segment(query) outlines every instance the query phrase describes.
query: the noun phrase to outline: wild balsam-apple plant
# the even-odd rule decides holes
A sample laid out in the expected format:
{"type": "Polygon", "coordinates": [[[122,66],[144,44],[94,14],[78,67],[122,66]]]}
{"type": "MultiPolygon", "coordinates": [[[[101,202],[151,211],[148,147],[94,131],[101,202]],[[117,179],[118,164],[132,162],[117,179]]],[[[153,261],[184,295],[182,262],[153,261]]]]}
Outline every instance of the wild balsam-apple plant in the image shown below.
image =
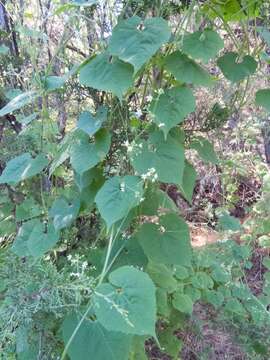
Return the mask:
{"type": "MultiPolygon", "coordinates": [[[[13,188],[41,179],[41,204],[32,199],[25,199],[17,214],[18,231],[11,247],[12,252],[26,261],[36,262],[61,247],[63,235],[80,217],[92,214],[100,224],[103,242],[95,261],[95,271],[89,273],[89,287],[81,289],[81,296],[87,292],[87,300],[66,314],[60,326],[64,347],[62,359],[67,355],[73,360],[89,358],[97,360],[110,360],[145,359],[144,342],[150,336],[175,359],[181,344],[172,339],[185,314],[191,314],[194,302],[201,298],[218,307],[222,305],[226,297],[230,299],[225,285],[230,276],[220,269],[214,260],[211,264],[199,266],[195,274],[192,269],[193,258],[188,225],[180,216],[177,208],[160,184],[175,184],[187,201],[191,202],[197,174],[194,166],[186,159],[185,152],[189,149],[195,150],[203,161],[216,165],[219,161],[212,144],[201,134],[186,134],[184,125],[190,115],[196,108],[195,88],[199,86],[211,88],[218,79],[208,72],[207,63],[216,64],[225,78],[234,84],[245,81],[256,72],[259,61],[250,53],[224,51],[224,41],[213,26],[187,33],[182,25],[172,32],[167,20],[160,17],[141,18],[136,15],[125,19],[120,18],[105,46],[65,76],[37,75],[36,88],[16,97],[0,110],[2,117],[42,98],[41,122],[47,117],[46,98],[63,87],[72,76],[78,79],[80,85],[95,91],[99,98],[94,111],[86,108],[79,114],[75,128],[69,131],[59,145],[57,154],[53,159],[50,153],[45,153],[42,141],[38,152],[24,152],[7,163],[0,177],[0,183],[13,188]],[[56,178],[60,167],[71,173],[72,168],[73,189],[62,196],[55,196],[52,190],[49,202],[43,188],[42,178],[56,178]],[[167,325],[166,331],[160,332],[156,327],[157,319],[162,319],[167,325]]],[[[256,104],[269,109],[270,89],[262,89],[256,93],[256,104]]],[[[225,22],[222,4],[217,12],[209,5],[212,19],[219,15],[225,22]]],[[[89,263],[84,262],[77,272],[73,271],[73,277],[81,277],[89,263]]],[[[90,264],[98,249],[88,248],[90,264]]],[[[234,300],[235,313],[241,310],[241,304],[234,300]]],[[[80,1],[73,1],[72,6],[86,5],[80,1]]],[[[87,2],[88,7],[95,2],[87,2]]]]}

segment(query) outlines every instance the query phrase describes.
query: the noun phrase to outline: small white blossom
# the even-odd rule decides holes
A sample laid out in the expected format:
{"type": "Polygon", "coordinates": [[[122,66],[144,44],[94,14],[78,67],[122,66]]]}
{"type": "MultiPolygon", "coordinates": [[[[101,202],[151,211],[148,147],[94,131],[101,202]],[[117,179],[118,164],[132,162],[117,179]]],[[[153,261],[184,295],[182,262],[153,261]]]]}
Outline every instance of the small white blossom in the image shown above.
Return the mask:
{"type": "Polygon", "coordinates": [[[85,260],[82,264],[82,270],[84,271],[88,266],[87,260],[86,262],[85,260]]]}
{"type": "Polygon", "coordinates": [[[140,109],[136,111],[135,114],[137,117],[141,117],[142,115],[142,111],[140,109]]]}
{"type": "Polygon", "coordinates": [[[159,90],[157,91],[159,95],[160,95],[164,94],[164,90],[160,88],[161,89],[157,89],[159,90]]]}
{"type": "Polygon", "coordinates": [[[123,181],[120,185],[120,190],[121,192],[125,192],[125,184],[123,181]]]}
{"type": "Polygon", "coordinates": [[[160,225],[159,230],[162,234],[163,233],[166,231],[165,227],[161,226],[160,225]]]}
{"type": "Polygon", "coordinates": [[[76,273],[72,272],[71,274],[70,272],[70,276],[78,277],[79,278],[81,274],[80,273],[76,273]]]}

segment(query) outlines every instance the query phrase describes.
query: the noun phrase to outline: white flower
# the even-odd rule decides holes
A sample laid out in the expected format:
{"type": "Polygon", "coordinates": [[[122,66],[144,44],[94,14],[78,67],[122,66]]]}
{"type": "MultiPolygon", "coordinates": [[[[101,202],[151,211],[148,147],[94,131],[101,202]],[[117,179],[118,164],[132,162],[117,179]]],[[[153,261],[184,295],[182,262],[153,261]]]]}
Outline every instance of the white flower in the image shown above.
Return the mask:
{"type": "Polygon", "coordinates": [[[165,126],[165,123],[161,123],[157,126],[160,128],[165,126]]]}
{"type": "Polygon", "coordinates": [[[70,276],[78,277],[79,278],[80,277],[80,273],[76,273],[72,272],[71,274],[70,272],[70,276]]]}
{"type": "Polygon", "coordinates": [[[142,111],[140,109],[136,111],[135,114],[137,117],[141,117],[142,115],[142,111]]]}
{"type": "Polygon", "coordinates": [[[120,185],[120,190],[121,192],[125,192],[125,184],[123,181],[120,185]]]}
{"type": "Polygon", "coordinates": [[[82,264],[82,270],[84,271],[88,266],[87,260],[86,262],[85,260],[82,264]]]}
{"type": "Polygon", "coordinates": [[[166,231],[165,227],[161,226],[160,225],[159,230],[162,234],[163,233],[166,231]]]}
{"type": "Polygon", "coordinates": [[[155,182],[158,178],[158,174],[156,173],[156,169],[154,168],[149,168],[147,172],[147,173],[141,175],[142,180],[144,180],[144,181],[148,179],[152,181],[150,182],[155,182]]]}

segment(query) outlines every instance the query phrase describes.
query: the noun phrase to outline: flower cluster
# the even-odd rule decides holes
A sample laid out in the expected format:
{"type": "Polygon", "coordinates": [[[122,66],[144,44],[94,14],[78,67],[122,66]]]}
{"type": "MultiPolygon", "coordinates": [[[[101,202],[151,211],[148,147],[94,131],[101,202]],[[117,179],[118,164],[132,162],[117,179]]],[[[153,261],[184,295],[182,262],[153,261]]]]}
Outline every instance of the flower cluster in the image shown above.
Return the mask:
{"type": "Polygon", "coordinates": [[[147,172],[147,173],[141,175],[141,177],[144,181],[149,180],[153,183],[157,181],[158,179],[158,175],[155,168],[149,168],[147,172]]]}

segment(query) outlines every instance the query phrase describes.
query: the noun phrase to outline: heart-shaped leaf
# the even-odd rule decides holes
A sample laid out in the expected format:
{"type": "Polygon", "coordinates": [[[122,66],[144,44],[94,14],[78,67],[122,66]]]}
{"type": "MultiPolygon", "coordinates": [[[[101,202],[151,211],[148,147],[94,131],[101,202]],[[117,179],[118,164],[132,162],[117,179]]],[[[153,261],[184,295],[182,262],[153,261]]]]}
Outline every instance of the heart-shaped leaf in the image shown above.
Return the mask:
{"type": "Polygon", "coordinates": [[[270,112],[270,89],[261,89],[256,92],[256,105],[264,107],[266,110],[270,112]]]}
{"type": "MultiPolygon", "coordinates": [[[[111,251],[110,262],[116,257],[116,258],[111,269],[113,270],[121,266],[128,265],[135,266],[141,269],[145,268],[148,262],[148,260],[136,238],[132,237],[127,238],[123,236],[119,236],[114,242],[113,247],[111,251]]],[[[102,263],[104,263],[107,252],[107,248],[105,248],[104,257],[102,263]]]]}
{"type": "Polygon", "coordinates": [[[129,212],[133,208],[139,204],[143,195],[143,190],[142,181],[139,177],[135,176],[126,176],[122,177],[118,176],[115,176],[105,182],[105,183],[99,191],[95,199],[98,208],[102,217],[106,222],[109,229],[112,224],[125,217],[129,212]]]}
{"type": "Polygon", "coordinates": [[[96,167],[97,168],[92,168],[89,170],[81,174],[75,173],[74,176],[74,180],[80,192],[81,192],[92,184],[93,181],[101,181],[103,178],[103,173],[102,169],[100,169],[96,167]]]}
{"type": "MultiPolygon", "coordinates": [[[[71,360],[85,360],[86,353],[88,358],[98,360],[128,360],[128,356],[131,344],[132,337],[119,332],[107,331],[98,321],[94,321],[86,318],[82,323],[76,333],[70,345],[67,350],[67,352],[71,360]]],[[[63,338],[66,346],[76,330],[76,328],[81,319],[80,315],[72,314],[65,318],[62,327],[63,338]]]]}
{"type": "Polygon", "coordinates": [[[111,39],[110,39],[108,51],[113,55],[117,55],[120,59],[133,65],[136,72],[150,59],[161,46],[169,40],[171,33],[167,22],[161,18],[150,18],[143,21],[140,17],[135,16],[120,22],[113,30],[111,39]]]}
{"type": "Polygon", "coordinates": [[[80,76],[79,78],[82,85],[88,86],[98,90],[111,92],[119,98],[122,99],[123,95],[132,85],[133,81],[133,67],[129,64],[122,61],[117,58],[112,56],[107,53],[102,53],[89,61],[86,65],[84,65],[80,71],[80,76]]]}
{"type": "Polygon", "coordinates": [[[203,31],[197,31],[193,33],[188,34],[184,37],[183,44],[183,49],[182,47],[183,52],[191,56],[196,59],[200,59],[206,63],[211,59],[215,58],[218,52],[223,48],[224,44],[223,40],[220,37],[217,32],[207,29],[203,31]]]}
{"type": "Polygon", "coordinates": [[[94,299],[94,309],[98,320],[108,331],[119,331],[126,334],[149,335],[155,336],[156,306],[155,287],[149,276],[145,273],[131,266],[123,266],[109,274],[109,283],[102,284],[97,287],[94,299]]]}
{"type": "Polygon", "coordinates": [[[31,220],[22,224],[16,237],[11,250],[19,256],[32,256],[37,258],[41,256],[52,248],[53,248],[59,239],[59,233],[55,231],[54,226],[50,223],[46,225],[38,220],[31,220]]]}
{"type": "Polygon", "coordinates": [[[191,148],[197,151],[199,155],[204,161],[209,162],[213,164],[218,164],[219,160],[215,152],[213,144],[212,144],[206,139],[200,136],[199,136],[192,140],[190,147],[191,148]]]}
{"type": "Polygon", "coordinates": [[[95,115],[88,111],[85,111],[80,114],[79,119],[77,125],[78,128],[82,130],[90,136],[92,136],[99,130],[106,119],[107,117],[107,108],[102,106],[102,107],[98,108],[98,109],[95,115]]]}
{"type": "Polygon", "coordinates": [[[161,139],[160,141],[153,143],[150,138],[149,142],[143,141],[135,145],[134,149],[131,154],[131,162],[134,168],[142,177],[153,181],[158,180],[165,183],[170,183],[181,184],[183,179],[184,163],[184,149],[182,145],[173,140],[171,136],[168,136],[167,140],[161,139]]]}
{"type": "Polygon", "coordinates": [[[186,87],[174,87],[165,91],[155,99],[154,99],[150,105],[150,111],[154,116],[154,121],[164,133],[166,137],[171,128],[182,122],[187,115],[195,110],[195,99],[190,89],[186,87]]]}
{"type": "Polygon", "coordinates": [[[20,204],[16,206],[16,221],[21,221],[26,220],[39,216],[43,213],[43,210],[41,206],[31,197],[27,198],[20,204]]]}
{"type": "Polygon", "coordinates": [[[165,67],[168,71],[172,73],[176,80],[187,83],[196,85],[209,86],[213,85],[213,80],[206,70],[205,70],[194,61],[184,54],[179,51],[177,51],[169,55],[165,60],[165,67]]]}
{"type": "Polygon", "coordinates": [[[24,153],[14,158],[8,162],[0,178],[0,183],[16,184],[26,179],[34,176],[40,173],[48,164],[48,159],[42,154],[37,155],[34,159],[29,153],[24,153]]]}
{"type": "Polygon", "coordinates": [[[244,56],[242,60],[238,62],[238,54],[234,52],[228,52],[217,60],[217,63],[223,74],[227,79],[233,82],[238,82],[255,73],[257,67],[257,63],[252,56],[248,55],[244,56]]]}
{"type": "Polygon", "coordinates": [[[54,202],[49,212],[50,217],[52,217],[54,226],[57,231],[70,226],[71,224],[76,218],[79,212],[80,207],[80,203],[79,199],[74,199],[73,201],[69,202],[67,201],[63,198],[59,198],[54,201],[54,202]]]}
{"type": "Polygon", "coordinates": [[[158,224],[148,223],[143,224],[136,235],[147,257],[154,262],[165,264],[180,265],[189,265],[191,260],[191,249],[189,231],[187,224],[176,214],[171,213],[160,217],[158,224]]]}
{"type": "Polygon", "coordinates": [[[88,137],[81,137],[76,144],[72,145],[70,152],[70,158],[71,164],[74,170],[79,174],[81,174],[86,171],[92,168],[105,158],[110,148],[111,139],[109,134],[106,129],[102,129],[97,133],[96,133],[94,142],[90,143],[88,140],[88,137]]]}

